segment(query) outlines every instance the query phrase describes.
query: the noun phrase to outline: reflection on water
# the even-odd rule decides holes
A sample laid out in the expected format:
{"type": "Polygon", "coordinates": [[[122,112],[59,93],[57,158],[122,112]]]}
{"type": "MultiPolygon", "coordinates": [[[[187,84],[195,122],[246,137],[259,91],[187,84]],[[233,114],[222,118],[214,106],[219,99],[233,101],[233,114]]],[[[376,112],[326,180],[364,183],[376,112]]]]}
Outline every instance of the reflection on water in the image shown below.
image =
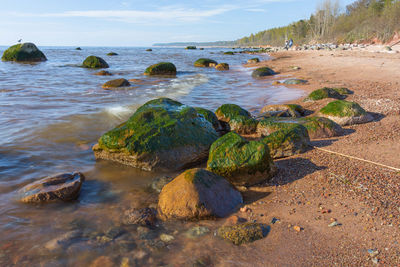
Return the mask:
{"type": "Polygon", "coordinates": [[[288,101],[299,97],[303,92],[283,87],[272,87],[268,80],[251,80],[251,70],[241,66],[253,55],[223,55],[221,49],[212,49],[189,51],[182,49],[153,48],[153,52],[147,52],[142,48],[85,48],[81,51],[62,47],[42,49],[48,58],[47,62],[36,64],[0,62],[0,266],[7,266],[86,266],[99,256],[107,255],[117,264],[128,261],[133,265],[192,264],[197,261],[205,263],[220,260],[209,248],[216,247],[229,254],[234,248],[213,237],[212,232],[220,222],[183,223],[179,222],[169,222],[152,229],[122,225],[121,217],[125,210],[135,207],[139,208],[155,205],[158,196],[148,188],[151,180],[166,173],[147,172],[109,162],[95,161],[91,148],[101,134],[129,118],[138,106],[153,98],[170,97],[189,105],[205,107],[214,110],[223,103],[236,103],[253,112],[257,112],[265,104],[288,101]],[[83,186],[79,199],[70,203],[42,205],[19,204],[14,198],[16,190],[28,183],[47,175],[75,170],[83,172],[87,179],[83,186]],[[146,67],[160,61],[172,61],[179,71],[176,78],[154,78],[141,75],[146,67]],[[92,75],[96,71],[78,67],[85,57],[91,54],[101,56],[111,65],[109,71],[116,75],[107,77],[92,75]],[[221,62],[229,62],[231,70],[227,72],[219,72],[211,68],[193,68],[193,62],[200,57],[209,57],[221,62]],[[132,80],[132,87],[125,90],[103,90],[101,85],[108,80],[121,77],[132,80]],[[194,237],[186,235],[189,229],[200,224],[210,229],[210,233],[203,236],[194,237]],[[172,242],[164,242],[159,238],[162,233],[175,237],[172,242]],[[117,52],[120,56],[108,57],[104,55],[111,51],[117,52]]]}

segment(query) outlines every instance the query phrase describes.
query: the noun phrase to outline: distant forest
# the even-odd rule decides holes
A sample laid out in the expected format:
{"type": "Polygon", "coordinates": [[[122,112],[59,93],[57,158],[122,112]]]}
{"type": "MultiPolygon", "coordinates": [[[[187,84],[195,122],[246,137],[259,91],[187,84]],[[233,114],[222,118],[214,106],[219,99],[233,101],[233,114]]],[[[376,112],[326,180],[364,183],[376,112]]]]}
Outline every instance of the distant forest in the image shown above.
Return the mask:
{"type": "Polygon", "coordinates": [[[292,38],[296,44],[324,42],[347,43],[370,41],[376,38],[384,42],[390,40],[396,32],[400,30],[400,0],[359,0],[347,6],[344,12],[340,12],[338,1],[326,0],[320,4],[308,20],[300,20],[287,26],[275,28],[259,32],[237,40],[237,45],[247,46],[256,45],[265,45],[282,46],[287,38],[292,38]]]}
{"type": "Polygon", "coordinates": [[[263,45],[282,46],[286,39],[292,38],[295,44],[326,42],[343,43],[364,42],[368,42],[375,39],[385,42],[391,39],[396,32],[400,31],[400,0],[359,0],[347,6],[343,12],[340,9],[338,0],[324,0],[316,9],[309,19],[300,20],[283,27],[274,28],[262,31],[240,39],[235,41],[199,43],[192,43],[154,44],[157,45],[175,45],[180,46],[187,45],[210,46],[254,46],[263,45]]]}

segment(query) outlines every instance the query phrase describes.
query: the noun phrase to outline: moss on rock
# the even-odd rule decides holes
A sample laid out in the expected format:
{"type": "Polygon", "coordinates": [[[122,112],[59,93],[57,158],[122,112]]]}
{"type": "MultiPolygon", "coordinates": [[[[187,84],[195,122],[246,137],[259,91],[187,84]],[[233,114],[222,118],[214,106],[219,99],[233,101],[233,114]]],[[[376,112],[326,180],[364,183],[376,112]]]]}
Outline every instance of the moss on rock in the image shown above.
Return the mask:
{"type": "Polygon", "coordinates": [[[118,54],[114,52],[111,52],[107,53],[107,56],[117,56],[118,54]]]}
{"type": "Polygon", "coordinates": [[[273,70],[267,67],[256,68],[252,73],[252,77],[255,78],[261,78],[266,76],[270,76],[276,74],[273,70]]]}
{"type": "Polygon", "coordinates": [[[245,223],[241,224],[232,226],[224,226],[220,227],[217,231],[218,236],[231,242],[236,245],[240,245],[245,243],[249,243],[261,239],[266,236],[268,232],[268,228],[266,225],[258,223],[245,223]]]}
{"type": "Polygon", "coordinates": [[[2,61],[28,62],[37,62],[46,61],[47,59],[43,52],[38,49],[35,44],[31,43],[23,43],[21,44],[17,44],[10,47],[6,50],[4,52],[2,56],[2,61]]]}
{"type": "Polygon", "coordinates": [[[218,108],[215,114],[220,121],[228,123],[230,127],[230,129],[240,134],[250,134],[255,133],[258,124],[257,120],[253,119],[248,111],[235,104],[224,104],[218,108]]]}
{"type": "Polygon", "coordinates": [[[144,74],[147,75],[176,75],[177,71],[175,66],[173,63],[167,62],[161,62],[150,66],[145,70],[144,74]]]}
{"type": "Polygon", "coordinates": [[[217,65],[218,63],[214,60],[206,58],[201,58],[197,60],[196,60],[194,64],[195,67],[212,67],[217,65]]]}
{"type": "Polygon", "coordinates": [[[105,60],[99,57],[95,56],[90,56],[86,58],[83,63],[83,67],[88,68],[109,68],[109,66],[105,60]]]}
{"type": "Polygon", "coordinates": [[[251,58],[253,59],[249,59],[247,62],[248,64],[252,64],[259,63],[260,62],[259,58],[251,58]]]}
{"type": "Polygon", "coordinates": [[[307,98],[303,101],[314,101],[323,99],[328,98],[340,99],[344,99],[346,96],[341,94],[336,90],[332,88],[324,87],[323,88],[315,90],[309,94],[307,98]]]}
{"type": "Polygon", "coordinates": [[[196,110],[198,114],[202,115],[205,119],[211,123],[216,131],[220,131],[221,130],[221,126],[219,121],[217,117],[214,112],[211,111],[207,109],[199,107],[195,107],[195,111],[196,110]]]}
{"type": "Polygon", "coordinates": [[[228,52],[224,52],[224,55],[234,55],[235,53],[231,51],[226,51],[228,52]]]}
{"type": "Polygon", "coordinates": [[[278,117],[300,117],[304,115],[305,111],[300,105],[294,104],[283,104],[281,105],[269,105],[265,106],[261,109],[261,113],[263,113],[263,116],[278,117]]]}
{"type": "Polygon", "coordinates": [[[187,170],[178,176],[169,183],[164,186],[159,196],[158,207],[159,212],[162,218],[167,219],[179,219],[192,220],[213,217],[224,217],[235,211],[239,205],[243,202],[241,194],[224,178],[216,174],[204,169],[195,168],[187,170]]]}
{"type": "Polygon", "coordinates": [[[119,78],[121,79],[116,79],[108,81],[101,86],[106,89],[122,87],[126,87],[130,86],[130,85],[129,81],[123,78],[119,78]]]}
{"type": "Polygon", "coordinates": [[[182,104],[176,101],[166,98],[160,98],[148,102],[139,108],[126,122],[107,132],[100,138],[98,144],[93,148],[96,158],[100,158],[112,160],[125,164],[148,170],[157,169],[156,168],[177,170],[181,169],[188,165],[202,162],[207,158],[208,152],[211,144],[218,138],[218,134],[214,129],[211,123],[198,114],[194,108],[182,104]]]}
{"type": "Polygon", "coordinates": [[[189,50],[194,50],[198,48],[195,46],[188,46],[184,49],[189,50]]]}
{"type": "Polygon", "coordinates": [[[373,119],[371,115],[366,112],[358,103],[341,100],[337,100],[327,104],[327,105],[320,110],[319,115],[330,119],[334,121],[340,125],[349,125],[363,123],[371,121],[373,119]]]}
{"type": "Polygon", "coordinates": [[[222,71],[230,70],[229,69],[229,64],[225,63],[219,63],[219,64],[215,66],[215,69],[222,71]]]}
{"type": "Polygon", "coordinates": [[[267,144],[269,148],[271,155],[273,159],[279,158],[286,157],[305,152],[308,147],[309,147],[310,141],[307,129],[303,126],[298,124],[282,123],[281,125],[282,129],[275,131],[267,136],[261,140],[261,142],[267,144]]]}
{"type": "Polygon", "coordinates": [[[207,164],[207,169],[228,179],[232,183],[236,185],[251,185],[259,183],[272,177],[276,169],[274,164],[270,156],[269,148],[261,142],[253,141],[248,141],[235,133],[231,132],[223,136],[213,143],[210,149],[209,158],[207,164]]]}

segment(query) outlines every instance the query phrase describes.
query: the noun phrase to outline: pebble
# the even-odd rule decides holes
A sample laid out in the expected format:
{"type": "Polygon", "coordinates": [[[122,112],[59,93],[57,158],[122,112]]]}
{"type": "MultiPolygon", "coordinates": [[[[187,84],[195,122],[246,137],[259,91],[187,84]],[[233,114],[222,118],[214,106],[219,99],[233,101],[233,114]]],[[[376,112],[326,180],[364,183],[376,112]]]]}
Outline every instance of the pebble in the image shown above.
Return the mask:
{"type": "Polygon", "coordinates": [[[375,249],[368,249],[367,251],[370,256],[373,257],[377,256],[379,253],[379,251],[375,249]]]}
{"type": "Polygon", "coordinates": [[[210,232],[209,228],[202,226],[196,226],[188,230],[185,234],[188,238],[196,238],[205,235],[210,232]]]}
{"type": "Polygon", "coordinates": [[[164,234],[164,233],[160,235],[161,242],[162,241],[168,243],[175,239],[174,236],[166,234],[164,234]]]}
{"type": "Polygon", "coordinates": [[[341,224],[336,221],[335,221],[331,223],[327,226],[330,227],[340,226],[341,224]]]}
{"type": "Polygon", "coordinates": [[[274,223],[281,221],[277,218],[273,217],[271,220],[271,224],[276,224],[274,223]]]}
{"type": "Polygon", "coordinates": [[[240,207],[240,212],[251,212],[251,209],[246,206],[245,206],[241,208],[240,207]]]}
{"type": "Polygon", "coordinates": [[[303,229],[299,226],[297,225],[293,227],[294,230],[298,232],[299,232],[303,229]]]}
{"type": "Polygon", "coordinates": [[[374,264],[378,264],[379,260],[380,259],[374,258],[371,259],[374,264]]]}

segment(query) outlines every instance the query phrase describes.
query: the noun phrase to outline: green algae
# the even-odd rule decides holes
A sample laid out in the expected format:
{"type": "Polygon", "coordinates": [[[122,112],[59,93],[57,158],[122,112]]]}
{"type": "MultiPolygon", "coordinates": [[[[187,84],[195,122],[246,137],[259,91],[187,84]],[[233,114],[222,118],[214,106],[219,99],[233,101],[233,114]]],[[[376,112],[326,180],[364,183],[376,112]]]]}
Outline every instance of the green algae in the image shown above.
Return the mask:
{"type": "Polygon", "coordinates": [[[2,61],[28,62],[33,62],[46,61],[47,59],[43,53],[32,43],[24,43],[22,44],[17,44],[10,47],[6,50],[4,52],[2,56],[2,61]]]}
{"type": "Polygon", "coordinates": [[[201,115],[208,121],[213,125],[214,129],[218,129],[220,126],[220,124],[217,117],[214,112],[211,111],[207,109],[199,107],[195,107],[195,109],[197,112],[197,113],[201,115]]]}
{"type": "Polygon", "coordinates": [[[224,226],[220,227],[217,231],[218,236],[231,242],[236,245],[240,245],[245,243],[249,243],[264,238],[268,232],[268,228],[266,225],[258,223],[246,223],[232,226],[224,226]]]}
{"type": "Polygon", "coordinates": [[[232,119],[241,116],[249,119],[251,118],[251,114],[246,110],[235,104],[223,104],[217,109],[215,113],[219,119],[228,122],[232,119]]]}
{"type": "Polygon", "coordinates": [[[99,57],[95,56],[90,56],[86,58],[83,63],[83,67],[88,68],[108,68],[109,66],[105,60],[99,57]]]}
{"type": "Polygon", "coordinates": [[[214,60],[206,58],[201,58],[197,60],[196,60],[194,64],[195,67],[210,67],[210,64],[217,65],[218,63],[214,60]]]}
{"type": "Polygon", "coordinates": [[[145,70],[144,74],[147,75],[176,75],[177,71],[175,66],[173,63],[167,62],[161,62],[150,66],[145,70]]]}
{"type": "Polygon", "coordinates": [[[343,95],[333,88],[325,87],[323,87],[323,88],[315,90],[316,91],[311,92],[308,96],[304,101],[314,101],[323,99],[327,98],[344,99],[346,96],[343,95]]]}
{"type": "Polygon", "coordinates": [[[365,115],[366,111],[358,104],[354,102],[352,102],[341,100],[337,100],[327,104],[327,105],[320,110],[320,113],[326,115],[341,117],[349,117],[365,115]]]}
{"type": "Polygon", "coordinates": [[[267,76],[270,76],[276,74],[273,70],[267,67],[260,67],[262,68],[258,68],[252,72],[252,77],[255,78],[259,78],[267,76]]]}

